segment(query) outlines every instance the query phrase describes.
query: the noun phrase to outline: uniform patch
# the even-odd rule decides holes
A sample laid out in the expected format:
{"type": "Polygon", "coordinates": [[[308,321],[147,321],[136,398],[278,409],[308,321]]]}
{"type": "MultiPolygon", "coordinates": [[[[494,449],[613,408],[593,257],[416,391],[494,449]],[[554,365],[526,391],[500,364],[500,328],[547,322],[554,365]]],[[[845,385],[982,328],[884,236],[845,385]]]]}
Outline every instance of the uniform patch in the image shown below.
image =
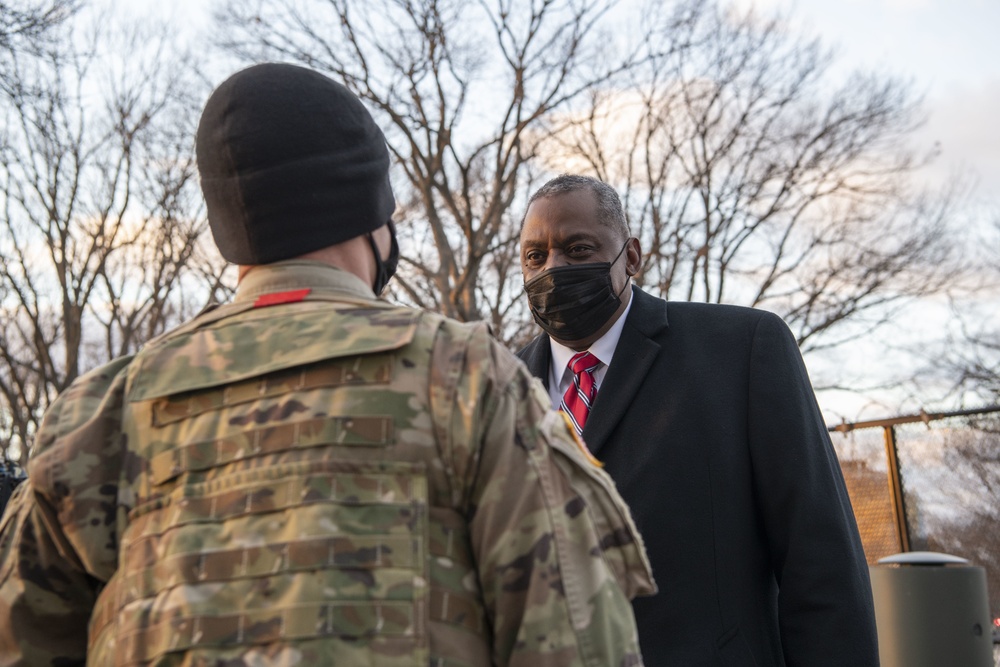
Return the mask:
{"type": "Polygon", "coordinates": [[[574,425],[569,416],[560,409],[559,412],[566,424],[568,430],[577,446],[589,462],[596,467],[603,468],[604,464],[594,457],[576,431],[574,425]]]}
{"type": "Polygon", "coordinates": [[[302,289],[271,293],[263,295],[257,298],[254,303],[254,308],[257,308],[303,301],[306,296],[312,291],[311,288],[302,289]]]}

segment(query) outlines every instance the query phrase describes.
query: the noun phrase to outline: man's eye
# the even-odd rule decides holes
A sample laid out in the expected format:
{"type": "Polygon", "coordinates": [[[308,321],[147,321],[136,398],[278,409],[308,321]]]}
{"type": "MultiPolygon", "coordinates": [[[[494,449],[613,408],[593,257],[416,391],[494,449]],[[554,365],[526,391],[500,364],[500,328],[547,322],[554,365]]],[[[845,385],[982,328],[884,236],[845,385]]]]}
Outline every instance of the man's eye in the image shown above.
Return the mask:
{"type": "Polygon", "coordinates": [[[532,263],[536,263],[544,260],[544,255],[539,252],[530,252],[525,255],[525,262],[532,263]]]}
{"type": "Polygon", "coordinates": [[[567,249],[567,254],[572,255],[578,255],[585,254],[591,250],[588,246],[574,245],[567,249]]]}

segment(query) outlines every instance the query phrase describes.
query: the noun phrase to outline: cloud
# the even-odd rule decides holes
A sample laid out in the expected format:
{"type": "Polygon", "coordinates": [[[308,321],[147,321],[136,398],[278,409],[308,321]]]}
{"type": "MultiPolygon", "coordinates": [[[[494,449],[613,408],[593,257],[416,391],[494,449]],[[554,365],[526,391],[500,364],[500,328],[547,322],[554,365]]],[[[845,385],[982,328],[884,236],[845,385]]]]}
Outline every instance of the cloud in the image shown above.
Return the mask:
{"type": "Polygon", "coordinates": [[[930,0],[885,0],[885,3],[888,8],[895,11],[911,11],[929,9],[934,3],[930,0]]]}
{"type": "Polygon", "coordinates": [[[928,123],[921,133],[921,138],[927,142],[938,142],[942,151],[938,167],[942,170],[972,170],[980,181],[980,189],[987,194],[1000,198],[1000,131],[997,120],[1000,116],[1000,78],[974,83],[952,84],[937,92],[926,101],[930,117],[928,123]]]}

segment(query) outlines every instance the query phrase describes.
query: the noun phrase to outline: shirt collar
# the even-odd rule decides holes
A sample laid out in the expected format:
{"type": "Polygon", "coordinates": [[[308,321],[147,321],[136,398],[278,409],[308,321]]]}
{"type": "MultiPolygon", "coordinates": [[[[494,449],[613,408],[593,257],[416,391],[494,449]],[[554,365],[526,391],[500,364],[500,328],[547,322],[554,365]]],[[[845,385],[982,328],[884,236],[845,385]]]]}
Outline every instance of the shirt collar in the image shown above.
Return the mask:
{"type": "MultiPolygon", "coordinates": [[[[625,309],[609,330],[590,346],[588,351],[606,366],[610,365],[627,317],[633,302],[634,295],[630,293],[629,301],[625,309]]],[[[578,352],[563,345],[549,337],[551,356],[550,370],[555,379],[558,383],[572,356],[578,352]]]]}

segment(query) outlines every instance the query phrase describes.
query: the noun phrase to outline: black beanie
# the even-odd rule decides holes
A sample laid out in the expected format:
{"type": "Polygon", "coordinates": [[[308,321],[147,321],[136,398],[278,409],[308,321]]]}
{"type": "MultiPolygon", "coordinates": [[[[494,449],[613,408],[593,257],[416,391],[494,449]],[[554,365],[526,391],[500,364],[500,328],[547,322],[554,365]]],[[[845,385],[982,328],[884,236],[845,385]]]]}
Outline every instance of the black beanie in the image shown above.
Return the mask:
{"type": "Polygon", "coordinates": [[[270,63],[252,66],[231,76],[212,93],[203,111],[197,133],[196,154],[211,230],[222,256],[230,262],[245,265],[264,264],[294,257],[365,234],[387,223],[396,207],[389,182],[389,158],[384,136],[358,98],[340,84],[315,71],[294,65],[270,63]]]}

